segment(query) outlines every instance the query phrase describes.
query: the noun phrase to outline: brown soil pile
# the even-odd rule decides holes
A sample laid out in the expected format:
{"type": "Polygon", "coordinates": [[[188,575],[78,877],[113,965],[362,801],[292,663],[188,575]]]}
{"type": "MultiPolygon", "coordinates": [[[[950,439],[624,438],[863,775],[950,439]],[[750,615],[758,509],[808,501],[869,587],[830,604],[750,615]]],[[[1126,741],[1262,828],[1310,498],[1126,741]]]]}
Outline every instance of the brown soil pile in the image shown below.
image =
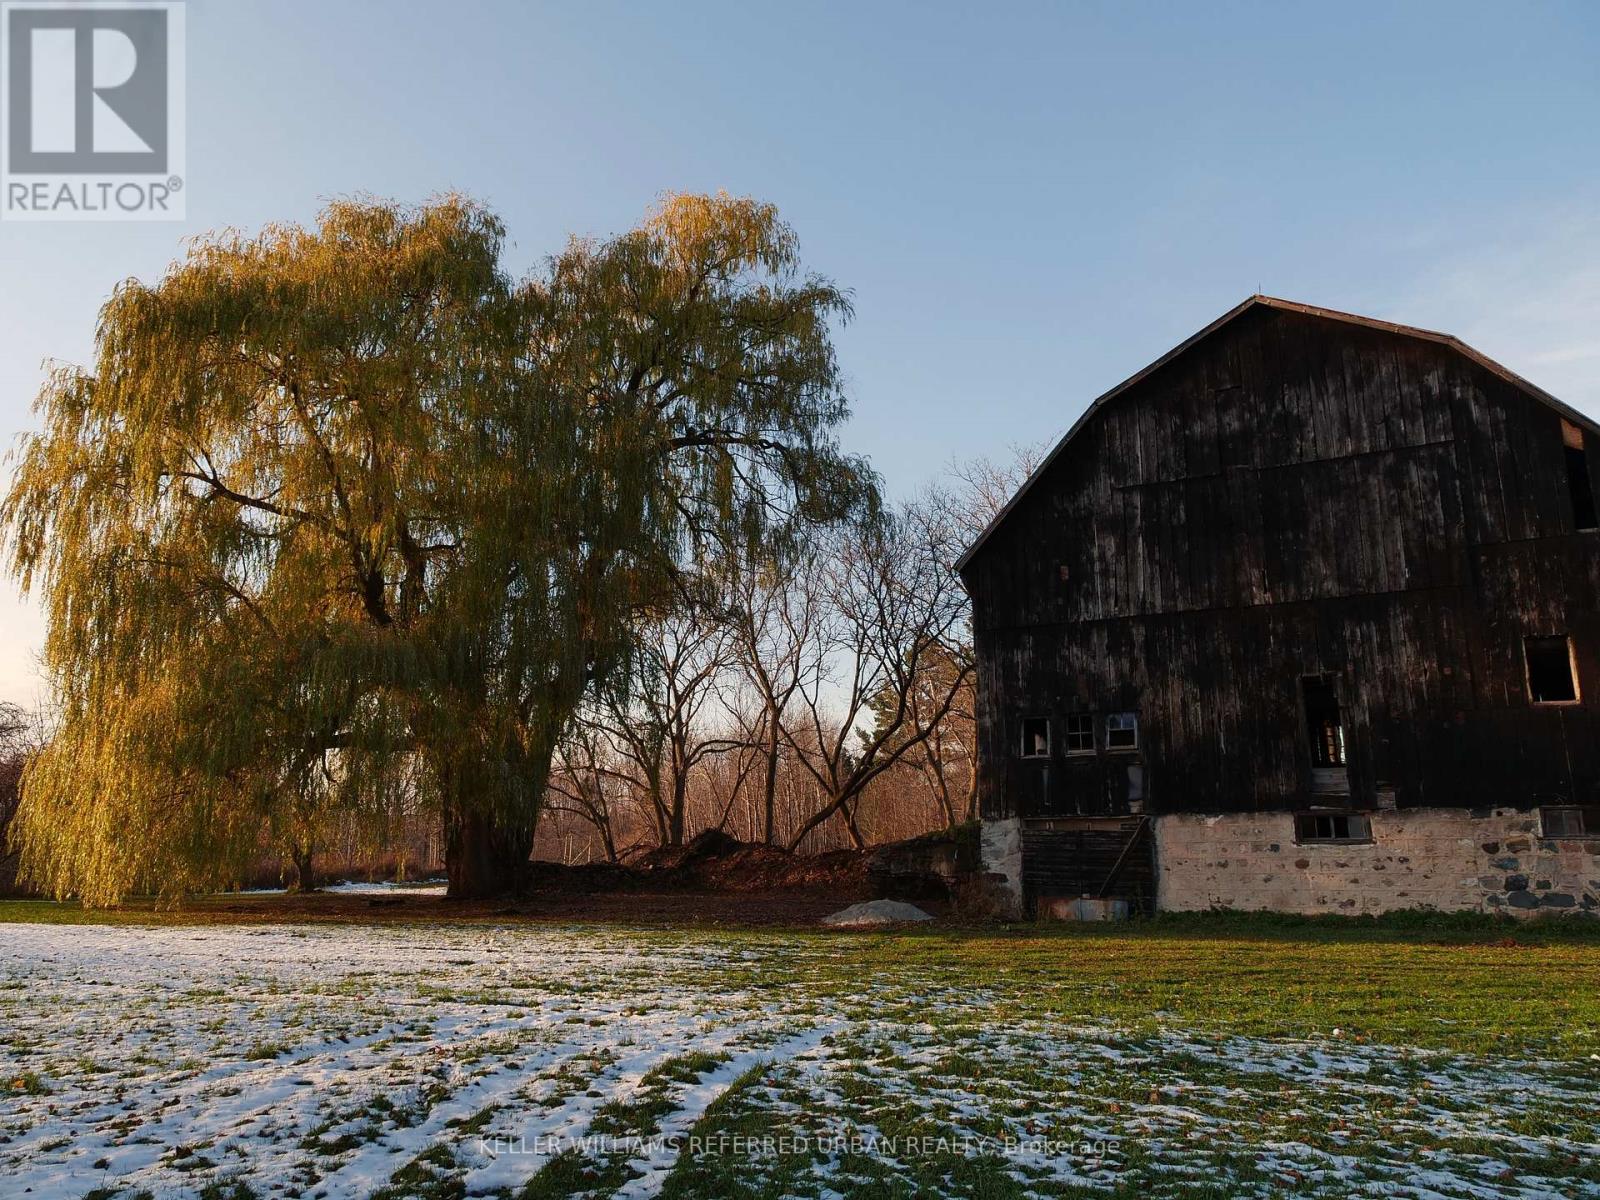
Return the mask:
{"type": "Polygon", "coordinates": [[[916,839],[863,852],[842,851],[819,855],[802,855],[709,832],[680,847],[652,850],[630,863],[569,866],[547,862],[531,862],[527,885],[520,895],[495,901],[463,902],[396,889],[393,893],[225,894],[191,899],[175,914],[150,899],[131,900],[119,907],[121,919],[137,921],[147,912],[155,919],[200,923],[304,921],[342,923],[435,921],[462,922],[605,923],[631,926],[788,927],[814,926],[822,917],[862,900],[876,899],[887,889],[901,896],[919,888],[933,899],[914,897],[918,905],[941,917],[953,911],[947,892],[937,880],[924,877],[928,848],[938,848],[943,838],[916,839]]]}
{"type": "Polygon", "coordinates": [[[869,889],[867,853],[842,851],[819,855],[798,855],[772,846],[743,842],[719,831],[707,831],[682,846],[657,848],[626,865],[604,863],[570,866],[547,862],[531,863],[530,893],[702,892],[719,893],[824,892],[843,902],[866,897],[869,889]]]}
{"type": "Polygon", "coordinates": [[[547,891],[513,900],[462,902],[435,896],[382,896],[318,893],[302,895],[228,895],[193,899],[176,912],[160,910],[151,900],[131,901],[119,907],[122,919],[137,921],[140,913],[149,912],[155,920],[175,920],[185,923],[261,923],[284,922],[382,924],[422,922],[516,924],[604,924],[631,927],[786,927],[809,927],[847,902],[825,894],[792,891],[724,893],[646,889],[621,892],[547,891]]]}

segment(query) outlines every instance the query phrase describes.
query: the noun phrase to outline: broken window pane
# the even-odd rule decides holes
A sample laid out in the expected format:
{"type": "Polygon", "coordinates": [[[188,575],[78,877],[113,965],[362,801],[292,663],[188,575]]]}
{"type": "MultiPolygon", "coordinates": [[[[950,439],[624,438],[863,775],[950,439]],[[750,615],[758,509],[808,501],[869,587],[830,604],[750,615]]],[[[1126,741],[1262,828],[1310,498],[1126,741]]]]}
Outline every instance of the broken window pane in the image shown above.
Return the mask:
{"type": "Polygon", "coordinates": [[[1049,757],[1049,723],[1047,718],[1025,718],[1022,723],[1022,740],[1021,753],[1023,757],[1049,757]]]}
{"type": "Polygon", "coordinates": [[[1530,699],[1537,704],[1571,703],[1577,700],[1577,682],[1574,675],[1569,639],[1565,636],[1524,638],[1527,679],[1530,699]]]}
{"type": "Polygon", "coordinates": [[[1127,750],[1136,749],[1138,745],[1138,724],[1137,715],[1132,712],[1109,713],[1106,718],[1106,749],[1111,750],[1127,750]]]}

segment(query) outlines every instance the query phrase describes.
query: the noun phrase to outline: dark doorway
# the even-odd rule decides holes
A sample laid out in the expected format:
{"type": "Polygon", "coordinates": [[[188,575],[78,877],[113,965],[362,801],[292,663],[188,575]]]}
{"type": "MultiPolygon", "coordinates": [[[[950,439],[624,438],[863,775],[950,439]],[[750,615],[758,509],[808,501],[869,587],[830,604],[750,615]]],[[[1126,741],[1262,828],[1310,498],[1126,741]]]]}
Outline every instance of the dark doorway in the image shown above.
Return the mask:
{"type": "Polygon", "coordinates": [[[1524,644],[1528,685],[1530,698],[1534,704],[1571,704],[1579,698],[1569,638],[1562,636],[1551,637],[1526,638],[1524,644]]]}
{"type": "Polygon", "coordinates": [[[1301,679],[1303,713],[1312,770],[1312,790],[1317,792],[1348,793],[1348,780],[1345,733],[1341,710],[1333,679],[1328,676],[1306,676],[1301,679]]]}
{"type": "Polygon", "coordinates": [[[1565,462],[1569,494],[1573,510],[1575,527],[1580,530],[1595,529],[1600,523],[1589,471],[1583,431],[1569,421],[1563,420],[1562,425],[1565,462]]]}

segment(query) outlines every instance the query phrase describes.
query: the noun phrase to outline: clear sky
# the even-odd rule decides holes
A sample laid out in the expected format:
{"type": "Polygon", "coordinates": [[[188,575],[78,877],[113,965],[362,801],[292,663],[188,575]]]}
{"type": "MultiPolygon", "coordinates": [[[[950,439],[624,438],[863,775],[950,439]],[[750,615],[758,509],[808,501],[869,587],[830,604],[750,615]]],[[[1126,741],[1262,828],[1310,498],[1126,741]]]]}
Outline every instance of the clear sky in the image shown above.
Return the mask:
{"type": "MultiPolygon", "coordinates": [[[[603,234],[631,226],[662,190],[726,190],[774,201],[798,230],[808,263],[853,290],[857,318],[838,338],[856,409],[846,442],[871,455],[893,491],[911,490],[953,460],[1056,437],[1095,396],[1256,290],[1453,332],[1580,408],[1600,412],[1600,4],[1053,3],[1049,4],[476,3],[334,0],[193,0],[188,6],[188,223],[0,225],[0,438],[27,430],[44,360],[87,361],[98,307],[121,277],[156,277],[194,231],[312,218],[325,198],[361,192],[414,201],[453,188],[489,202],[508,223],[515,269],[531,267],[571,232],[603,234]]],[[[0,698],[36,702],[39,615],[0,584],[0,698]]]]}

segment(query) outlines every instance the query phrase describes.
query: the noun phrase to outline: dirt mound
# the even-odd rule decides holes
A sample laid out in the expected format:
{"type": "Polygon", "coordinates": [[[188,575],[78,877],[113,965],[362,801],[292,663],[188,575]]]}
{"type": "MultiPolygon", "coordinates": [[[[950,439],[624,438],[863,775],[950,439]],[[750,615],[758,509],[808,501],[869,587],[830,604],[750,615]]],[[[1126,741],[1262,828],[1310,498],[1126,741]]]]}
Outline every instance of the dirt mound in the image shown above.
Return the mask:
{"type": "Polygon", "coordinates": [[[890,900],[879,900],[856,904],[822,918],[822,924],[845,929],[862,929],[933,920],[932,915],[913,905],[890,900]]]}
{"type": "Polygon", "coordinates": [[[641,869],[654,871],[682,869],[693,864],[735,855],[746,849],[771,849],[775,853],[783,853],[774,848],[743,842],[720,830],[707,830],[682,845],[653,848],[641,855],[635,862],[641,869]]]}
{"type": "Polygon", "coordinates": [[[842,850],[820,855],[799,855],[776,847],[740,841],[720,831],[706,831],[683,845],[652,850],[629,864],[598,863],[575,866],[539,861],[530,864],[530,890],[534,892],[576,892],[677,891],[741,893],[827,890],[840,899],[864,897],[869,889],[867,853],[842,850]]]}

